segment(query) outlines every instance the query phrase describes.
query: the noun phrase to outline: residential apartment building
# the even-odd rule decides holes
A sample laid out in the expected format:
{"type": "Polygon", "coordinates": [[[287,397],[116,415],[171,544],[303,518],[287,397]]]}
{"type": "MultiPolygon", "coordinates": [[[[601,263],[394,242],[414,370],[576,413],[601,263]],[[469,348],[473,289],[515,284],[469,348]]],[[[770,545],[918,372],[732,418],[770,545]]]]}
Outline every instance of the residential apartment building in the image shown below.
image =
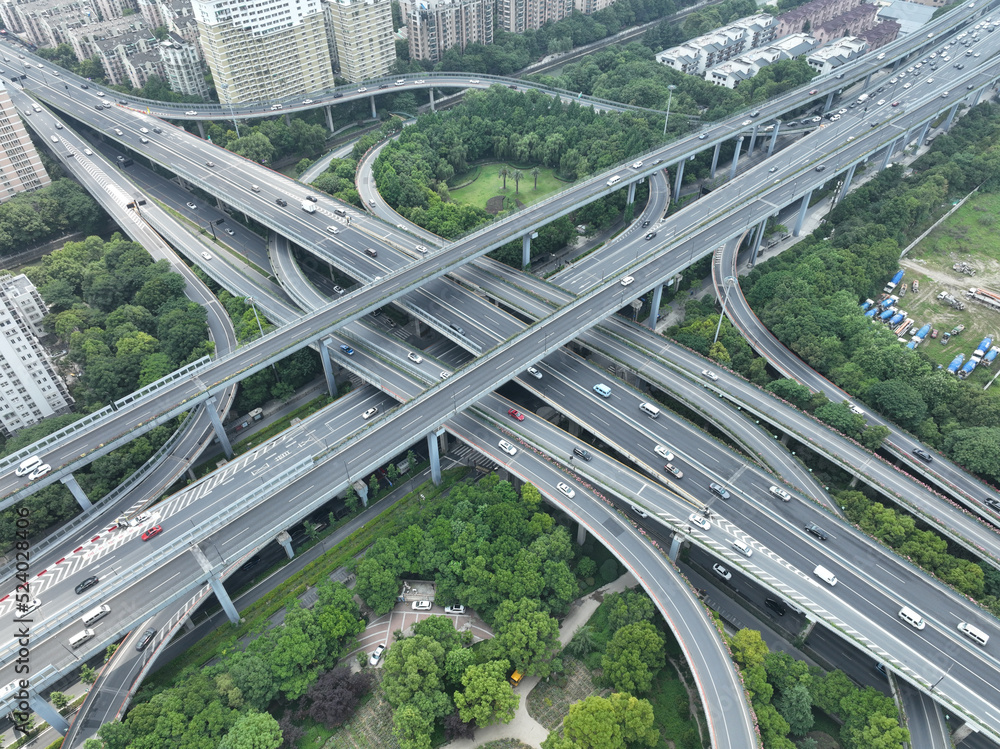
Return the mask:
{"type": "Polygon", "coordinates": [[[493,44],[493,0],[403,0],[401,7],[406,24],[409,53],[411,58],[439,62],[446,51],[454,47],[464,50],[469,43],[493,44]]]}
{"type": "Polygon", "coordinates": [[[857,36],[875,26],[877,22],[878,6],[863,3],[848,11],[835,17],[820,25],[812,27],[810,34],[818,39],[822,45],[845,36],[857,36]]]}
{"type": "Polygon", "coordinates": [[[574,9],[578,12],[588,15],[590,15],[606,8],[613,4],[616,0],[574,0],[574,9]]]}
{"type": "Polygon", "coordinates": [[[81,61],[102,54],[97,42],[116,38],[139,32],[141,37],[152,38],[151,29],[155,27],[146,22],[144,18],[135,15],[103,21],[82,19],[62,27],[62,31],[66,38],[67,43],[71,46],[77,59],[81,61]]]}
{"type": "Polygon", "coordinates": [[[738,56],[747,50],[767,44],[775,38],[776,28],[775,18],[766,14],[759,14],[738,20],[726,26],[690,40],[679,46],[662,51],[655,56],[656,61],[690,75],[704,75],[706,71],[738,56]]]}
{"type": "Polygon", "coordinates": [[[777,36],[783,36],[794,33],[808,31],[821,25],[841,14],[846,13],[861,4],[864,0],[814,0],[804,5],[792,9],[777,18],[777,36]]]}
{"type": "Polygon", "coordinates": [[[901,25],[898,21],[891,19],[887,19],[877,24],[872,28],[858,34],[858,36],[866,42],[868,51],[876,50],[888,44],[897,38],[901,29],[901,25]]]}
{"type": "Polygon", "coordinates": [[[200,35],[202,52],[221,98],[233,103],[274,101],[332,88],[334,84],[333,70],[328,47],[326,22],[321,0],[265,0],[251,4],[238,0],[191,0],[200,35]]]}
{"type": "Polygon", "coordinates": [[[0,277],[0,431],[8,436],[49,416],[69,413],[73,401],[38,340],[42,332],[40,322],[47,313],[46,305],[31,282],[22,275],[0,277]]]}
{"type": "Polygon", "coordinates": [[[862,39],[855,37],[844,37],[814,52],[807,57],[807,63],[822,75],[828,74],[835,71],[847,62],[867,52],[867,43],[862,39]]]}
{"type": "Polygon", "coordinates": [[[6,0],[3,6],[5,23],[9,20],[14,22],[7,27],[24,34],[27,41],[39,47],[53,47],[68,41],[63,35],[62,27],[86,21],[93,12],[87,0],[6,0]]]}
{"type": "Polygon", "coordinates": [[[18,113],[11,100],[5,85],[0,81],[0,202],[7,201],[18,193],[35,190],[49,185],[51,181],[18,113]]]}
{"type": "Polygon", "coordinates": [[[818,46],[816,39],[806,34],[795,34],[774,41],[767,46],[750,50],[736,58],[709,69],[705,73],[705,79],[717,85],[733,89],[746,80],[753,77],[763,68],[781,60],[787,60],[807,54],[818,46]]]}
{"type": "MultiPolygon", "coordinates": [[[[162,64],[157,50],[158,41],[149,29],[142,28],[112,37],[95,40],[93,44],[100,59],[108,79],[113,84],[127,84],[140,89],[152,74],[162,76],[162,64]]],[[[136,23],[142,23],[141,19],[136,23]]]]}
{"type": "Polygon", "coordinates": [[[570,16],[574,9],[573,0],[500,0],[500,6],[498,10],[498,21],[501,28],[512,33],[521,33],[528,30],[536,30],[549,21],[558,21],[570,16]]]}
{"type": "Polygon", "coordinates": [[[328,0],[327,4],[341,77],[353,82],[359,82],[386,76],[396,59],[392,25],[391,0],[328,0]]]}
{"type": "Polygon", "coordinates": [[[196,44],[192,44],[174,32],[170,32],[167,38],[160,41],[158,49],[164,77],[172,91],[180,94],[197,96],[207,100],[210,93],[203,69],[203,62],[200,55],[200,49],[196,44]]]}

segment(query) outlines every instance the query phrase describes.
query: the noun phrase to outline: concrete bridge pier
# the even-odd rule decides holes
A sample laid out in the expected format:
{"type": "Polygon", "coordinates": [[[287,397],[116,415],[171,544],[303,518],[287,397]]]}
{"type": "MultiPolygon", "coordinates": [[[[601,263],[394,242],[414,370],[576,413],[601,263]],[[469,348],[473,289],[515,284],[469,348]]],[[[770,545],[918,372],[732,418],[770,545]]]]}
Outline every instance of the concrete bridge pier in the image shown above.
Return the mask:
{"type": "Polygon", "coordinates": [[[73,474],[70,474],[60,479],[63,484],[67,486],[78,503],[81,508],[85,511],[91,508],[92,504],[87,496],[78,483],[73,474]]]}
{"type": "Polygon", "coordinates": [[[69,729],[69,724],[56,708],[34,692],[30,690],[28,700],[29,706],[40,718],[64,736],[66,735],[69,729]]]}
{"type": "Polygon", "coordinates": [[[755,264],[757,257],[759,253],[767,220],[765,219],[759,223],[756,227],[755,237],[753,241],[750,262],[751,266],[755,264]]]}
{"type": "Polygon", "coordinates": [[[335,397],[337,393],[337,386],[334,365],[330,355],[329,347],[331,344],[331,339],[327,337],[319,341],[319,349],[324,373],[326,380],[329,396],[335,397]]]}
{"type": "Polygon", "coordinates": [[[775,121],[774,126],[768,147],[767,153],[768,157],[772,155],[776,144],[776,142],[782,121],[779,119],[775,121]]]}
{"type": "Polygon", "coordinates": [[[675,532],[671,540],[670,549],[669,548],[668,556],[671,561],[676,563],[679,553],[682,541],[680,533],[675,532]]]}
{"type": "Polygon", "coordinates": [[[681,186],[684,173],[685,162],[683,159],[676,165],[676,170],[673,193],[671,197],[672,201],[675,203],[679,201],[681,186]]]}
{"type": "Polygon", "coordinates": [[[823,108],[824,111],[828,111],[832,106],[835,92],[830,92],[827,97],[826,102],[823,108]]]}
{"type": "Polygon", "coordinates": [[[436,112],[435,106],[435,102],[433,90],[432,88],[428,89],[430,108],[431,112],[436,112]]]}
{"type": "Polygon", "coordinates": [[[879,171],[886,169],[891,161],[892,156],[896,149],[897,141],[892,141],[886,148],[882,163],[879,171]]]}
{"type": "Polygon", "coordinates": [[[287,557],[289,560],[294,559],[295,554],[291,542],[291,537],[289,533],[283,530],[278,535],[275,540],[281,545],[285,552],[287,557]]]}
{"type": "Polygon", "coordinates": [[[578,524],[577,536],[576,540],[578,545],[582,546],[586,541],[587,536],[587,532],[585,526],[581,523],[578,524]]]}
{"type": "Polygon", "coordinates": [[[531,239],[533,235],[537,235],[537,233],[532,232],[522,236],[522,271],[530,266],[530,251],[531,239]]]}
{"type": "Polygon", "coordinates": [[[332,105],[325,105],[324,109],[326,117],[327,125],[329,131],[332,132],[334,131],[334,124],[332,116],[332,105]]]}
{"type": "Polygon", "coordinates": [[[213,566],[199,545],[195,545],[190,548],[196,560],[203,571],[207,573],[207,580],[229,620],[234,625],[240,623],[240,617],[226,589],[217,572],[213,570],[213,566]]]}
{"type": "Polygon", "coordinates": [[[929,119],[924,125],[922,129],[919,137],[917,143],[918,147],[922,146],[925,141],[927,133],[929,129],[930,125],[929,119]]]}
{"type": "Polygon", "coordinates": [[[635,202],[635,195],[637,183],[634,181],[628,184],[627,198],[626,201],[628,206],[635,202]]]}
{"type": "Polygon", "coordinates": [[[432,479],[436,486],[441,484],[442,477],[440,461],[439,438],[446,434],[445,429],[440,429],[435,432],[431,432],[427,436],[428,449],[432,479]]]}
{"type": "Polygon", "coordinates": [[[951,734],[952,742],[956,745],[960,744],[967,737],[974,732],[972,727],[969,723],[964,723],[951,734]]]}
{"type": "Polygon", "coordinates": [[[649,316],[647,319],[647,326],[655,332],[659,308],[661,303],[663,284],[657,284],[652,291],[651,307],[649,316]]]}
{"type": "Polygon", "coordinates": [[[370,97],[370,101],[371,117],[373,120],[377,120],[377,112],[375,102],[375,97],[373,93],[370,97]]]}
{"type": "Polygon", "coordinates": [[[206,139],[206,134],[203,122],[199,120],[196,124],[198,128],[200,136],[203,140],[206,139]]]}
{"type": "Polygon", "coordinates": [[[736,174],[740,153],[744,139],[744,136],[740,135],[737,139],[729,177],[730,180],[734,179],[736,174]]]}
{"type": "Polygon", "coordinates": [[[717,167],[720,151],[721,146],[721,142],[715,145],[714,152],[710,172],[710,179],[714,179],[716,174],[717,167]]]}
{"type": "Polygon", "coordinates": [[[750,142],[748,148],[748,157],[752,156],[755,149],[755,146],[758,133],[758,125],[754,124],[751,135],[750,142]]]}
{"type": "Polygon", "coordinates": [[[945,132],[949,131],[952,124],[958,108],[960,104],[956,103],[952,107],[949,112],[944,128],[945,132]]]}
{"type": "Polygon", "coordinates": [[[809,205],[813,191],[814,190],[809,190],[803,197],[799,211],[793,231],[793,236],[799,236],[809,205]]]}
{"type": "Polygon", "coordinates": [[[844,198],[848,192],[854,176],[857,164],[853,164],[848,169],[845,175],[843,183],[837,197],[837,203],[840,203],[844,198]]]}
{"type": "Polygon", "coordinates": [[[223,426],[216,407],[217,402],[215,397],[211,397],[206,402],[206,410],[211,420],[213,428],[218,439],[219,443],[228,459],[232,459],[234,455],[230,442],[223,426]]]}

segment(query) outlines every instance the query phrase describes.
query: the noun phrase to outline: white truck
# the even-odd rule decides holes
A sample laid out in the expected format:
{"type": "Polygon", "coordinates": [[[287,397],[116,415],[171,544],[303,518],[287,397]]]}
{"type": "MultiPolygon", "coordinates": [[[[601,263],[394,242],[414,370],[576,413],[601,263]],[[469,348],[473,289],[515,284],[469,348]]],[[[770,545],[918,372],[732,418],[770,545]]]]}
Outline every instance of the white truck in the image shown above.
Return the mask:
{"type": "Polygon", "coordinates": [[[857,102],[857,104],[862,104],[869,99],[869,94],[862,94],[858,97],[857,102]]]}
{"type": "Polygon", "coordinates": [[[316,210],[316,206],[314,202],[307,200],[303,200],[301,204],[302,209],[308,213],[314,213],[316,210]]]}

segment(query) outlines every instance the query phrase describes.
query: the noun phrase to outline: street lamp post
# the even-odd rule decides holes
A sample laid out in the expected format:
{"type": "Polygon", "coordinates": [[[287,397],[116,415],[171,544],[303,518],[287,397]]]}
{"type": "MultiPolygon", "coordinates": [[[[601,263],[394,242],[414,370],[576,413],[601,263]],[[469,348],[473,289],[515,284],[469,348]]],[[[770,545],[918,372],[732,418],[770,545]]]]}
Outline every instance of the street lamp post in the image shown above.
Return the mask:
{"type": "Polygon", "coordinates": [[[235,130],[238,138],[241,137],[240,134],[232,103],[228,93],[229,85],[223,82],[222,86],[226,99],[227,104],[229,107],[235,130]]]}
{"type": "Polygon", "coordinates": [[[668,87],[668,102],[666,112],[663,135],[666,137],[667,125],[669,118],[670,108],[672,97],[672,92],[676,89],[676,85],[670,84],[668,87]]]}
{"type": "Polygon", "coordinates": [[[724,279],[723,283],[726,289],[722,305],[722,309],[713,341],[713,345],[717,342],[721,327],[721,323],[724,316],[729,294],[733,285],[736,281],[736,277],[729,276],[724,279]]]}

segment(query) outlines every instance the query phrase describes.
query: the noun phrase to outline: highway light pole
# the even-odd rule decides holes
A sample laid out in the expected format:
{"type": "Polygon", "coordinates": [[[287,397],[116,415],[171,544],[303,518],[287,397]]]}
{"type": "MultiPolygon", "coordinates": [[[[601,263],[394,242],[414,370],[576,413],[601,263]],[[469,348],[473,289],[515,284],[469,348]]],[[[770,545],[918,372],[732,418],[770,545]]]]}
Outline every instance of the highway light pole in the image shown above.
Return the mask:
{"type": "Polygon", "coordinates": [[[667,125],[669,118],[670,108],[672,97],[672,92],[676,89],[677,85],[670,84],[668,87],[668,102],[666,112],[663,135],[666,137],[667,125]]]}
{"type": "Polygon", "coordinates": [[[225,95],[226,101],[229,107],[235,130],[238,138],[241,137],[239,132],[237,120],[236,120],[232,103],[230,98],[228,94],[228,90],[229,86],[227,83],[221,83],[225,95]]]}
{"type": "Polygon", "coordinates": [[[721,323],[724,316],[729,294],[733,285],[735,284],[736,278],[732,276],[728,276],[724,279],[723,284],[726,290],[722,304],[722,308],[713,341],[713,345],[717,342],[721,327],[721,323]]]}

